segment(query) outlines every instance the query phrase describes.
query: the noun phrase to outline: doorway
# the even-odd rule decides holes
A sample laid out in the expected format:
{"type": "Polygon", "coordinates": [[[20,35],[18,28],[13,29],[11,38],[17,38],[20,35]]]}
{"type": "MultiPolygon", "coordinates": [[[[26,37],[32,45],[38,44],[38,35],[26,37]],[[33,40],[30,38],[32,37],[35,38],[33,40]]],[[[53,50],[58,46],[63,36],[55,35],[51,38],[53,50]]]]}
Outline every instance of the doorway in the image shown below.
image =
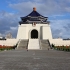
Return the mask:
{"type": "Polygon", "coordinates": [[[34,28],[31,32],[31,38],[33,39],[34,38],[38,38],[38,31],[35,29],[34,28]]]}

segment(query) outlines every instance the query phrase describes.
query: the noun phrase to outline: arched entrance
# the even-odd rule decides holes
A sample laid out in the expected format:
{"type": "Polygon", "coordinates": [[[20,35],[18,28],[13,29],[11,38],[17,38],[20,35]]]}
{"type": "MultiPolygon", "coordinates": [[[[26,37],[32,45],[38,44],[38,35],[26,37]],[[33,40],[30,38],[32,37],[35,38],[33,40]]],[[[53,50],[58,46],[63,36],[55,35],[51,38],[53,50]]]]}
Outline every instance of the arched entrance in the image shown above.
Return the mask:
{"type": "Polygon", "coordinates": [[[34,29],[34,30],[31,31],[31,38],[38,38],[38,31],[34,29]]]}

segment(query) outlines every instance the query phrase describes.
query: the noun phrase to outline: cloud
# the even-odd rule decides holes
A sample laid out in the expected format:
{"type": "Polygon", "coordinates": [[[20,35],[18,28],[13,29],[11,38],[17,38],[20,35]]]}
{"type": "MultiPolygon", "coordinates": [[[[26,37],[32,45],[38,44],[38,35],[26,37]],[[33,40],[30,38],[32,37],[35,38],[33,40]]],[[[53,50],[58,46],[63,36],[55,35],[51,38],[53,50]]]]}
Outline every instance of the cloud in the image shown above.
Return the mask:
{"type": "Polygon", "coordinates": [[[59,37],[66,38],[70,38],[70,20],[69,19],[65,19],[63,20],[50,20],[51,24],[51,28],[53,36],[53,37],[57,37],[55,38],[59,37]]]}
{"type": "Polygon", "coordinates": [[[55,19],[59,17],[65,17],[65,15],[61,14],[62,15],[58,14],[57,15],[53,15],[49,16],[50,18],[55,19]]]}
{"type": "Polygon", "coordinates": [[[19,28],[17,27],[10,27],[11,30],[17,30],[19,28]]]}
{"type": "Polygon", "coordinates": [[[10,30],[8,30],[4,33],[7,35],[9,33],[11,33],[13,37],[15,37],[16,39],[18,28],[19,27],[10,27],[10,30]]]}
{"type": "MultiPolygon", "coordinates": [[[[16,29],[18,28],[16,28],[18,25],[18,20],[19,22],[17,14],[5,12],[6,11],[1,11],[0,14],[0,33],[3,35],[5,35],[9,32],[13,33],[13,31],[15,31],[14,33],[16,33],[17,30],[16,29]]],[[[12,36],[16,36],[16,34],[12,34],[14,35],[12,36]]]]}
{"type": "Polygon", "coordinates": [[[36,1],[38,0],[29,1],[25,1],[23,0],[22,2],[13,4],[9,4],[9,6],[21,12],[21,13],[26,15],[27,13],[28,15],[29,11],[30,13],[33,7],[37,7],[37,12],[38,10],[41,14],[46,15],[59,14],[65,13],[66,12],[70,12],[69,8],[70,10],[70,1],[68,0],[59,0],[61,1],[57,0],[40,0],[36,1]]]}
{"type": "Polygon", "coordinates": [[[2,34],[0,32],[0,37],[2,37],[2,34]]]}
{"type": "Polygon", "coordinates": [[[65,9],[69,12],[70,12],[70,7],[66,7],[65,9]]]}

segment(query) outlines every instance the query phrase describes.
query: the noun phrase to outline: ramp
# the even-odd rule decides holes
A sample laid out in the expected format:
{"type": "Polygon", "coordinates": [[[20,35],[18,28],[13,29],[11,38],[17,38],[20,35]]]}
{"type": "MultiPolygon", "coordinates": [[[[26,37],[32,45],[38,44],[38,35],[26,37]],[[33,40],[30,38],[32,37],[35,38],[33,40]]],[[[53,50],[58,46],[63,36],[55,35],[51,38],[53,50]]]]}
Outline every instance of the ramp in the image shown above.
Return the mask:
{"type": "Polygon", "coordinates": [[[40,49],[39,44],[39,39],[29,39],[28,49],[40,49]]]}

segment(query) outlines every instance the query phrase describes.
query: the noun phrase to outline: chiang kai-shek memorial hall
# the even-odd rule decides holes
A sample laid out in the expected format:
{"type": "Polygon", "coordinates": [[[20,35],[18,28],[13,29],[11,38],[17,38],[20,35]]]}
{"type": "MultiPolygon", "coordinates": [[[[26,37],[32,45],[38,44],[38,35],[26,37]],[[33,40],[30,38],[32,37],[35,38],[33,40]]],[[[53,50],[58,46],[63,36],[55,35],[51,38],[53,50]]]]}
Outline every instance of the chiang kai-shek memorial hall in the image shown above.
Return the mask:
{"type": "Polygon", "coordinates": [[[37,12],[35,7],[34,7],[32,12],[28,15],[24,17],[21,17],[21,21],[19,22],[19,26],[17,35],[17,39],[26,40],[28,40],[28,49],[39,49],[43,47],[40,46],[40,42],[47,42],[49,46],[49,42],[51,38],[52,40],[52,36],[50,26],[49,21],[47,21],[48,17],[45,17],[40,14],[37,12]]]}

